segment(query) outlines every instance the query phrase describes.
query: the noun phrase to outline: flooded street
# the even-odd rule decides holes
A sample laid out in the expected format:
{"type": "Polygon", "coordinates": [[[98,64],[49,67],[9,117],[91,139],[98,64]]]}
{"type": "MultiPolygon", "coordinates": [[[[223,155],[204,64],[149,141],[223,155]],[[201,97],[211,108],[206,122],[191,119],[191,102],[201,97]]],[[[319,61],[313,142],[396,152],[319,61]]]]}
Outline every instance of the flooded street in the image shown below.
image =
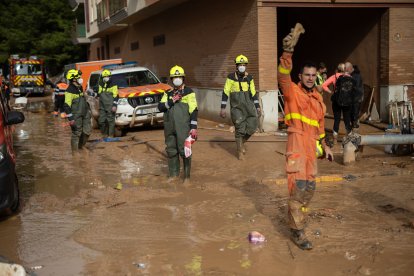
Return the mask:
{"type": "Polygon", "coordinates": [[[411,275],[414,270],[414,187],[413,183],[414,163],[412,156],[396,157],[384,154],[383,147],[366,147],[362,160],[349,167],[342,166],[340,145],[335,146],[336,162],[319,161],[319,174],[326,176],[351,175],[350,180],[320,181],[310,207],[310,220],[307,232],[315,247],[311,252],[303,252],[290,242],[286,219],[287,188],[284,170],[284,156],[277,152],[285,152],[285,137],[270,135],[256,135],[247,145],[247,161],[236,160],[233,134],[223,129],[214,130],[217,123],[201,120],[200,139],[193,146],[192,186],[184,188],[181,182],[167,182],[167,163],[164,153],[163,128],[135,128],[118,142],[99,142],[99,133],[95,129],[85,150],[77,157],[72,155],[70,149],[70,130],[64,119],[51,117],[50,101],[40,98],[29,98],[25,122],[15,127],[15,148],[17,152],[17,167],[22,203],[21,211],[17,215],[0,220],[0,256],[19,264],[38,275],[411,275]],[[258,231],[266,237],[266,242],[256,245],[248,243],[247,236],[250,231],[258,231]]]}

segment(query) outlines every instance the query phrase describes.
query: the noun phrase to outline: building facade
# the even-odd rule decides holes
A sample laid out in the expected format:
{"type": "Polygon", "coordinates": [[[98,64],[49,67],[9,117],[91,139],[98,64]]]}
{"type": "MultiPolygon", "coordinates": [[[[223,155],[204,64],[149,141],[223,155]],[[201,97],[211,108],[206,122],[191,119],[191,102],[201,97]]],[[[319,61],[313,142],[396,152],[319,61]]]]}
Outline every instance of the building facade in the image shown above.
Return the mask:
{"type": "MultiPolygon", "coordinates": [[[[125,61],[137,61],[140,65],[148,67],[160,77],[167,76],[169,68],[177,64],[185,68],[187,75],[187,83],[200,91],[200,95],[206,103],[205,109],[209,109],[217,102],[216,110],[204,114],[213,116],[219,108],[220,92],[224,84],[227,74],[235,70],[234,59],[238,54],[245,54],[249,59],[248,72],[253,75],[264,105],[266,129],[277,127],[277,67],[281,49],[282,39],[297,22],[301,22],[306,30],[295,50],[294,59],[294,69],[306,60],[326,63],[330,73],[334,73],[337,64],[344,61],[349,61],[359,66],[367,91],[377,91],[374,98],[378,108],[381,101],[385,101],[390,86],[398,90],[400,86],[407,85],[410,96],[414,79],[414,0],[399,0],[395,1],[375,0],[352,1],[348,0],[325,0],[305,1],[287,0],[283,1],[265,0],[83,0],[85,13],[86,36],[90,41],[88,55],[89,60],[121,58],[125,61]]],[[[295,69],[292,76],[297,76],[295,69]]]]}

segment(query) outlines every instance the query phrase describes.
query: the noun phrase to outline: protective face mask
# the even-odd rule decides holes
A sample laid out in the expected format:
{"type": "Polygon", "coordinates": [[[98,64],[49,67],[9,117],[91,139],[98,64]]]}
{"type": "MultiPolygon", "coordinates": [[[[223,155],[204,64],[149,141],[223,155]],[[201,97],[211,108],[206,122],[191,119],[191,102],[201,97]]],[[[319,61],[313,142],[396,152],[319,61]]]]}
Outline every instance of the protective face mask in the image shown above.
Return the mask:
{"type": "Polygon", "coordinates": [[[108,82],[109,81],[109,77],[103,77],[103,82],[108,82]]]}
{"type": "Polygon", "coordinates": [[[244,73],[246,70],[246,66],[240,65],[242,66],[238,66],[238,70],[240,73],[244,73]]]}
{"type": "Polygon", "coordinates": [[[78,84],[81,85],[83,84],[83,80],[84,79],[80,78],[78,79],[77,80],[78,84]]]}
{"type": "Polygon", "coordinates": [[[174,86],[176,87],[180,87],[183,83],[183,79],[181,78],[174,78],[173,81],[174,86]]]}

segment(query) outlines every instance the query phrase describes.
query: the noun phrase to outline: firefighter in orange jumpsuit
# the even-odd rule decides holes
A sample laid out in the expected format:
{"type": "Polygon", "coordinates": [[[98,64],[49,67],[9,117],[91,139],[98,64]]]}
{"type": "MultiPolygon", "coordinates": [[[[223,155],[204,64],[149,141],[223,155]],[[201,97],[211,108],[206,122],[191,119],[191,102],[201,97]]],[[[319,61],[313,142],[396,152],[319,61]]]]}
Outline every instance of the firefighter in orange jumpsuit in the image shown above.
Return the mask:
{"type": "Polygon", "coordinates": [[[289,198],[288,203],[288,219],[291,230],[291,239],[297,246],[303,250],[308,250],[312,249],[312,244],[307,238],[304,232],[306,222],[308,206],[314,194],[316,183],[315,179],[317,172],[317,146],[319,142],[325,152],[325,156],[331,161],[333,160],[332,152],[325,142],[324,119],[324,114],[326,109],[321,96],[318,92],[315,86],[316,72],[316,65],[309,63],[303,65],[300,69],[299,77],[300,81],[298,84],[292,82],[290,75],[292,68],[292,62],[293,48],[297,42],[299,35],[293,31],[283,40],[283,47],[284,51],[280,59],[280,63],[278,67],[278,80],[279,86],[283,92],[285,101],[285,122],[288,127],[288,136],[286,158],[286,169],[288,181],[289,198]]]}

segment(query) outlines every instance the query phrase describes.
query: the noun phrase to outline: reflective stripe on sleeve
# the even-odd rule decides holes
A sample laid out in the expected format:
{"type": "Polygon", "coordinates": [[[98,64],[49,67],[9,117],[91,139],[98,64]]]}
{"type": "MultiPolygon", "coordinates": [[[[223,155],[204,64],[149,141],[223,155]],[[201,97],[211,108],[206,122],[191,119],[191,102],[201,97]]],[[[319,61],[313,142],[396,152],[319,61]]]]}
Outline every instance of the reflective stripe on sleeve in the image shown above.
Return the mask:
{"type": "Polygon", "coordinates": [[[283,74],[290,74],[291,70],[289,69],[287,69],[279,65],[278,67],[278,71],[283,74]]]}
{"type": "Polygon", "coordinates": [[[222,101],[221,103],[222,105],[226,105],[227,103],[227,101],[222,101]]]}
{"type": "Polygon", "coordinates": [[[319,122],[316,120],[311,119],[304,116],[298,113],[290,113],[285,115],[285,120],[290,120],[295,119],[300,120],[305,123],[312,126],[319,127],[319,122]]]}
{"type": "Polygon", "coordinates": [[[189,123],[193,125],[198,125],[198,122],[197,121],[193,121],[193,120],[189,123]]]}
{"type": "Polygon", "coordinates": [[[170,107],[168,103],[168,101],[165,102],[165,106],[168,110],[170,107]]]}
{"type": "Polygon", "coordinates": [[[258,104],[260,102],[257,100],[253,100],[255,101],[253,102],[258,104]]]}
{"type": "Polygon", "coordinates": [[[71,113],[69,114],[67,114],[66,117],[72,117],[74,115],[71,113]]]}

